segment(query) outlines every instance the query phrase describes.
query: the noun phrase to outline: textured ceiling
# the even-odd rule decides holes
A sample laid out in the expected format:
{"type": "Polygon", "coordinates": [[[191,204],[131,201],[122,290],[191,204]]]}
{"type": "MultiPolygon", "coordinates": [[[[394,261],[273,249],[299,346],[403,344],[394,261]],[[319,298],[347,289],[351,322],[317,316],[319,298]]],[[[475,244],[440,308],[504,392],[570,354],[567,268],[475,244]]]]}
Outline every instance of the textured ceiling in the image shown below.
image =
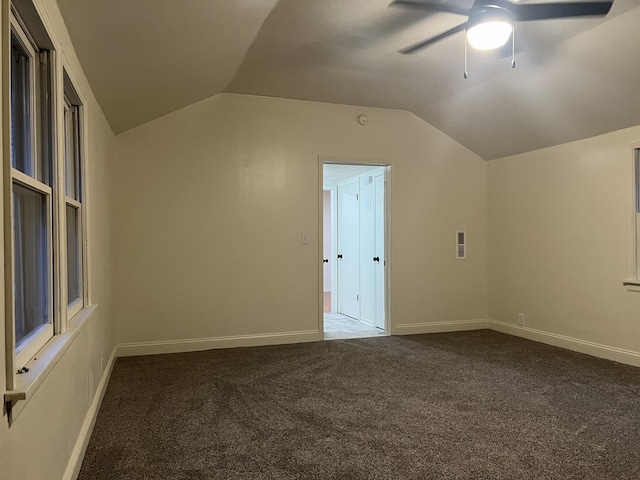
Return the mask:
{"type": "MultiPolygon", "coordinates": [[[[230,92],[409,110],[487,160],[562,143],[640,124],[640,42],[635,31],[640,23],[640,5],[637,0],[616,0],[608,16],[603,19],[573,19],[523,23],[516,26],[516,70],[511,69],[509,52],[485,53],[469,50],[469,79],[464,81],[464,33],[460,33],[413,55],[399,55],[397,50],[459,24],[465,19],[452,14],[423,12],[389,6],[390,0],[182,0],[129,0],[124,8],[115,8],[113,3],[100,0],[58,0],[83,68],[114,131],[119,132],[217,93],[230,92]]],[[[470,7],[474,0],[447,0],[457,6],[470,7]]]]}

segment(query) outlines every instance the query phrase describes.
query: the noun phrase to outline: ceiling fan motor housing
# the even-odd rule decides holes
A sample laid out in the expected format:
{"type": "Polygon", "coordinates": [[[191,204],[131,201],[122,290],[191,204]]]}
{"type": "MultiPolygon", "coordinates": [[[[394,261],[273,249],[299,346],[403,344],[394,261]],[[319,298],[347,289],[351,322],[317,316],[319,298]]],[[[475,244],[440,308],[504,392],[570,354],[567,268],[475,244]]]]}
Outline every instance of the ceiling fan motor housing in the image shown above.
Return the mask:
{"type": "Polygon", "coordinates": [[[513,26],[514,19],[507,9],[501,6],[492,4],[484,4],[472,9],[467,25],[467,30],[478,24],[495,21],[506,22],[513,26]]]}

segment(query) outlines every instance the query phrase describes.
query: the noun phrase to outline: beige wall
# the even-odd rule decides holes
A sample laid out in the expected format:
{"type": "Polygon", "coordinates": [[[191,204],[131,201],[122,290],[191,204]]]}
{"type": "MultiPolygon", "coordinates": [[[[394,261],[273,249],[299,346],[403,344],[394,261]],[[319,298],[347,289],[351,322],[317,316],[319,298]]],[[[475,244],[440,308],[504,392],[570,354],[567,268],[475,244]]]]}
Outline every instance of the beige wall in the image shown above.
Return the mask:
{"type": "Polygon", "coordinates": [[[621,283],[630,277],[632,233],[632,168],[631,143],[640,141],[640,126],[588,139],[542,150],[489,162],[489,265],[490,319],[517,324],[517,313],[525,313],[526,327],[613,347],[640,352],[640,293],[628,292],[621,283]]]}
{"type": "Polygon", "coordinates": [[[116,292],[119,342],[144,342],[318,330],[319,302],[319,155],[392,163],[391,275],[392,319],[395,328],[405,325],[404,333],[422,330],[424,323],[487,318],[486,270],[486,162],[408,112],[228,94],[205,100],[117,136],[118,145],[116,237],[116,292]],[[468,261],[455,260],[455,230],[468,230],[470,244],[468,261]],[[310,245],[300,245],[300,232],[311,233],[310,245]],[[360,112],[369,115],[369,123],[363,127],[356,121],[360,112]]]}
{"type": "MultiPolygon", "coordinates": [[[[111,288],[111,213],[112,167],[116,154],[115,138],[89,88],[73,51],[55,1],[46,0],[37,2],[51,25],[82,91],[87,98],[88,128],[88,194],[90,254],[91,297],[98,306],[88,323],[26,405],[10,428],[4,413],[0,422],[0,479],[48,480],[62,478],[101,377],[100,360],[108,361],[115,345],[111,288]]],[[[5,386],[5,372],[4,329],[0,329],[0,383],[5,386]]],[[[7,32],[7,18],[2,22],[3,42],[7,32]]],[[[6,13],[7,4],[4,0],[3,7],[6,13]]]]}

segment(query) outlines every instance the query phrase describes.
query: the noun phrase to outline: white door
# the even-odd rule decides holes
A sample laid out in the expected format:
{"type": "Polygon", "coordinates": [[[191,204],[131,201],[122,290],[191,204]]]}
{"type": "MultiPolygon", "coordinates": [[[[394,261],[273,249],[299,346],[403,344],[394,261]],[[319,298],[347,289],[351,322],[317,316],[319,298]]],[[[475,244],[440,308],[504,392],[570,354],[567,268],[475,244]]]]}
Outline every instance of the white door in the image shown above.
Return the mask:
{"type": "Polygon", "coordinates": [[[375,176],[375,257],[375,300],[376,304],[375,309],[375,326],[382,329],[386,329],[385,320],[385,304],[384,300],[385,286],[385,270],[386,266],[385,257],[385,247],[384,243],[385,235],[385,219],[384,212],[385,203],[384,199],[385,185],[385,174],[375,176]]]}
{"type": "Polygon", "coordinates": [[[332,258],[331,245],[332,232],[331,205],[332,192],[329,190],[323,190],[323,270],[323,293],[331,292],[332,267],[334,262],[332,258]]]}
{"type": "Polygon", "coordinates": [[[374,177],[370,175],[360,176],[360,196],[359,200],[360,212],[360,312],[360,320],[365,323],[371,326],[375,326],[376,310],[376,278],[375,273],[376,267],[374,259],[375,255],[375,208],[376,204],[375,199],[376,192],[373,180],[374,177]]]}
{"type": "Polygon", "coordinates": [[[356,319],[360,319],[359,296],[360,285],[359,280],[359,209],[359,182],[355,182],[338,187],[338,200],[337,204],[338,212],[338,243],[336,255],[334,255],[338,269],[338,312],[356,319]]]}

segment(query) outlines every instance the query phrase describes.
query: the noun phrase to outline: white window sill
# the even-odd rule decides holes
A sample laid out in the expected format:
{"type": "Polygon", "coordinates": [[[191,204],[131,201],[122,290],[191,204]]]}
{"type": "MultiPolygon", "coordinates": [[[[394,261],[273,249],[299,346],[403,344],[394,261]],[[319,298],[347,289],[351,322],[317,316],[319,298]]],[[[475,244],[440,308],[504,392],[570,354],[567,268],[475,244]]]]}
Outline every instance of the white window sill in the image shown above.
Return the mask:
{"type": "Polygon", "coordinates": [[[5,392],[4,399],[10,424],[15,420],[61,358],[88,323],[89,318],[98,305],[94,304],[84,308],[69,322],[67,331],[59,335],[55,335],[27,364],[28,372],[23,373],[16,376],[16,388],[5,392]]]}
{"type": "Polygon", "coordinates": [[[640,282],[632,280],[626,280],[628,281],[623,281],[623,285],[628,291],[635,292],[640,292],[640,282]]]}

